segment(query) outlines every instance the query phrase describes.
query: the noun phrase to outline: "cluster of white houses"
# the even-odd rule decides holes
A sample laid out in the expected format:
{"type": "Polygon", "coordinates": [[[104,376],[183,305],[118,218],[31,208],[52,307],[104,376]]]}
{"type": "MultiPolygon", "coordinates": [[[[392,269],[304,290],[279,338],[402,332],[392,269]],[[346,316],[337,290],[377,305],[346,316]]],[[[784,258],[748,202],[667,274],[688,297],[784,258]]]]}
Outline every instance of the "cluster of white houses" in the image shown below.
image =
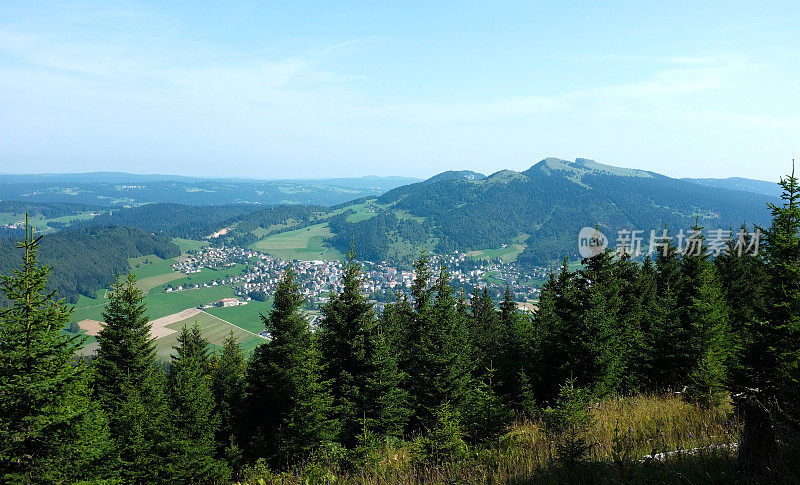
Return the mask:
{"type": "MultiPolygon", "coordinates": [[[[227,271],[219,278],[199,284],[181,285],[179,280],[175,282],[176,286],[167,286],[166,291],[179,291],[206,286],[229,285],[235,287],[238,299],[222,300],[216,303],[222,307],[245,303],[253,297],[262,298],[273,293],[288,266],[288,262],[253,250],[236,247],[207,247],[173,265],[174,270],[190,275],[209,269],[216,270],[241,266],[241,273],[227,271]]],[[[543,278],[548,270],[541,268],[522,274],[514,263],[505,263],[499,260],[491,261],[473,260],[462,253],[430,256],[432,279],[436,277],[442,265],[446,265],[453,285],[467,291],[489,289],[495,297],[500,295],[506,286],[511,287],[517,301],[525,302],[535,299],[539,290],[531,283],[536,278],[543,278]]],[[[343,266],[340,261],[292,261],[291,265],[301,290],[310,306],[314,307],[328,301],[330,293],[342,291],[341,278],[343,266]]],[[[416,277],[415,271],[387,262],[361,261],[363,278],[360,289],[380,306],[393,295],[410,289],[416,277]]]]}

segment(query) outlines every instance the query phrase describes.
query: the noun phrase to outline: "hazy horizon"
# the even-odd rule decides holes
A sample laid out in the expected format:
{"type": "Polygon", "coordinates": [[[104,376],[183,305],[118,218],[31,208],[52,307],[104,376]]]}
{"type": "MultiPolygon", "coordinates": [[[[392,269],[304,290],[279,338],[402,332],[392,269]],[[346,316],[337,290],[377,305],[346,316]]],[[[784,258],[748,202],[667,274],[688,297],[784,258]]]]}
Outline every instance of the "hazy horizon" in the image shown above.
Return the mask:
{"type": "Polygon", "coordinates": [[[32,2],[11,0],[0,5],[0,169],[3,173],[108,172],[168,173],[211,178],[292,179],[348,178],[366,175],[425,178],[447,170],[471,170],[487,174],[503,169],[522,171],[548,155],[572,161],[581,156],[609,165],[653,171],[676,178],[737,177],[774,181],[791,170],[791,160],[800,154],[800,6],[797,2],[700,4],[691,1],[649,6],[634,2],[556,4],[540,2],[408,3],[400,7],[339,3],[265,4],[247,1],[234,6],[209,2],[32,2]]]}
{"type": "MultiPolygon", "coordinates": [[[[56,176],[106,174],[126,174],[138,176],[156,176],[160,177],[193,178],[208,180],[224,180],[250,182],[265,181],[320,181],[342,179],[367,179],[371,178],[386,179],[405,179],[422,181],[442,173],[438,172],[422,177],[408,176],[400,174],[391,174],[383,175],[367,174],[355,176],[312,177],[272,178],[237,176],[218,176],[212,175],[196,176],[176,173],[154,172],[108,171],[87,171],[85,172],[0,172],[0,179],[4,176],[56,176]]],[[[718,177],[671,177],[679,179],[734,179],[738,178],[773,183],[777,183],[778,179],[774,180],[767,180],[763,178],[758,178],[731,176],[720,176],[718,177]]],[[[475,171],[487,176],[505,169],[501,169],[490,172],[475,171]]],[[[635,169],[637,167],[624,167],[635,169]]]]}

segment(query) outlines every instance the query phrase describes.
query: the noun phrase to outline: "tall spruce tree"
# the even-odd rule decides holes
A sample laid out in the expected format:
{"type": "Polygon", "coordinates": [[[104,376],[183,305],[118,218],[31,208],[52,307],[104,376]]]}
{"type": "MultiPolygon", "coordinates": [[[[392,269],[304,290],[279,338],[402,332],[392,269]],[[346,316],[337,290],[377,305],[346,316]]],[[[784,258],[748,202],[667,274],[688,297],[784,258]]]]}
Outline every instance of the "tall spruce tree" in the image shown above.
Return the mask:
{"type": "Polygon", "coordinates": [[[527,373],[532,372],[531,366],[534,359],[531,321],[529,315],[519,312],[510,288],[506,286],[499,313],[500,341],[496,363],[496,383],[494,387],[499,397],[519,413],[527,413],[531,411],[532,391],[527,373]]]}
{"type": "Polygon", "coordinates": [[[748,322],[746,346],[737,381],[737,406],[744,420],[739,451],[739,461],[743,471],[749,475],[758,475],[773,469],[778,457],[774,424],[780,424],[779,429],[793,429],[795,437],[800,423],[800,406],[797,401],[800,390],[800,188],[793,169],[791,175],[780,179],[782,205],[769,204],[772,216],[771,227],[764,232],[763,257],[765,261],[766,291],[763,315],[748,322]]]}
{"type": "Polygon", "coordinates": [[[796,428],[800,423],[800,404],[796,401],[800,393],[800,186],[793,170],[790,176],[781,179],[783,205],[779,206],[771,204],[772,220],[771,227],[764,232],[764,254],[767,266],[768,289],[767,319],[773,339],[769,347],[762,347],[768,354],[772,354],[777,365],[774,379],[766,377],[765,387],[771,392],[773,386],[776,398],[785,406],[796,428]]]}
{"type": "Polygon", "coordinates": [[[337,435],[336,423],[332,418],[332,401],[327,382],[322,380],[318,345],[310,331],[309,324],[301,309],[303,298],[293,270],[288,267],[279,283],[274,296],[273,308],[268,317],[261,316],[270,336],[270,341],[258,347],[248,363],[247,376],[247,430],[249,434],[249,451],[252,459],[266,458],[275,466],[286,466],[299,460],[307,458],[337,435]]]}
{"type": "Polygon", "coordinates": [[[492,299],[487,289],[480,291],[476,288],[470,300],[469,334],[471,347],[475,353],[476,369],[480,374],[487,369],[494,366],[502,348],[503,329],[492,299]]]}
{"type": "Polygon", "coordinates": [[[109,302],[103,313],[105,325],[97,337],[99,347],[93,364],[96,370],[94,386],[98,401],[109,416],[110,428],[120,460],[120,472],[123,479],[130,482],[150,482],[163,480],[170,463],[165,459],[171,448],[171,437],[169,433],[169,413],[165,391],[165,378],[162,368],[157,364],[154,344],[149,335],[151,327],[144,302],[144,295],[138,287],[134,276],[130,275],[126,278],[118,278],[108,295],[109,302]]]}
{"type": "Polygon", "coordinates": [[[688,385],[688,397],[706,404],[715,404],[721,402],[727,383],[727,368],[732,352],[732,347],[728,309],[719,279],[709,257],[702,233],[702,227],[695,225],[692,229],[695,235],[693,243],[697,246],[689,245],[681,261],[681,267],[684,283],[678,297],[678,303],[680,307],[679,316],[682,328],[689,330],[689,338],[685,343],[689,350],[690,359],[685,370],[685,381],[688,385]]]}
{"type": "Polygon", "coordinates": [[[762,350],[757,348],[753,341],[764,317],[767,313],[766,305],[768,288],[766,267],[763,257],[750,251],[744,251],[754,240],[743,224],[738,235],[729,241],[723,253],[714,258],[713,262],[720,280],[725,298],[728,305],[732,339],[734,346],[730,367],[731,389],[734,394],[738,394],[749,388],[757,387],[751,373],[754,368],[763,368],[760,362],[765,356],[762,350]]]}
{"type": "Polygon", "coordinates": [[[226,465],[214,457],[217,447],[215,440],[215,433],[218,426],[218,418],[214,412],[214,400],[207,374],[209,368],[208,343],[203,337],[197,323],[190,329],[184,325],[178,339],[178,344],[172,357],[168,380],[168,384],[172,438],[172,449],[170,479],[190,483],[214,483],[226,478],[229,473],[226,465]]]}
{"type": "Polygon", "coordinates": [[[632,353],[632,361],[630,367],[630,375],[632,386],[641,391],[656,389],[657,373],[654,363],[655,352],[654,348],[655,344],[651,336],[658,323],[660,299],[658,292],[657,271],[655,264],[651,258],[647,256],[641,266],[635,285],[638,298],[637,305],[638,315],[633,316],[634,322],[638,330],[632,353]]]}
{"type": "Polygon", "coordinates": [[[36,256],[41,237],[34,240],[26,214],[26,238],[19,245],[23,252],[22,264],[9,275],[2,275],[2,292],[9,303],[0,309],[0,419],[0,481],[7,483],[54,483],[113,478],[114,457],[110,443],[106,417],[91,398],[88,382],[90,371],[83,362],[76,362],[74,355],[82,343],[81,338],[64,336],[61,331],[70,320],[71,308],[47,289],[47,275],[51,269],[39,265],[36,256]]]}
{"type": "MultiPolygon", "coordinates": [[[[385,338],[378,333],[377,320],[371,305],[360,292],[361,280],[361,266],[355,259],[355,254],[353,250],[348,253],[342,277],[342,292],[332,296],[330,301],[322,308],[322,316],[318,332],[321,355],[325,365],[325,379],[331,382],[335,416],[340,426],[339,440],[346,446],[351,447],[356,444],[358,435],[366,428],[375,430],[381,427],[380,419],[388,419],[394,423],[401,419],[402,413],[398,416],[387,416],[388,410],[382,410],[375,405],[381,403],[389,405],[387,393],[397,400],[400,396],[397,389],[392,389],[391,384],[399,384],[399,375],[392,377],[391,372],[397,372],[396,362],[392,361],[385,338]]],[[[401,401],[391,403],[392,408],[403,405],[401,401]]],[[[393,423],[389,428],[397,428],[393,423]]]]}
{"type": "Polygon", "coordinates": [[[235,471],[241,466],[242,442],[242,414],[244,403],[247,362],[244,353],[231,330],[230,335],[224,340],[221,352],[215,359],[212,374],[212,391],[215,402],[215,413],[219,418],[219,425],[216,436],[219,447],[217,456],[224,457],[235,471]]]}

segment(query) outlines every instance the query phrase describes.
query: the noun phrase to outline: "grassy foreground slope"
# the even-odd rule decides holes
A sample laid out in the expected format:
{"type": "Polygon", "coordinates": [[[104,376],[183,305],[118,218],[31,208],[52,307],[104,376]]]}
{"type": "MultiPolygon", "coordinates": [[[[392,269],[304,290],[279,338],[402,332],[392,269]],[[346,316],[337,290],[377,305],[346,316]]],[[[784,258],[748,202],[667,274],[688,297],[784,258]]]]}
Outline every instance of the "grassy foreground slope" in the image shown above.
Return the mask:
{"type": "MultiPolygon", "coordinates": [[[[360,466],[354,469],[340,469],[333,460],[329,464],[303,465],[286,473],[273,473],[257,466],[247,471],[241,484],[290,484],[313,483],[362,484],[472,484],[503,483],[518,484],[652,484],[736,483],[738,478],[735,446],[741,427],[729,404],[709,409],[687,403],[679,395],[641,395],[609,398],[592,404],[590,425],[580,430],[579,437],[589,446],[584,457],[570,464],[557,459],[557,450],[565,445],[566,434],[551,429],[539,418],[521,420],[507,428],[504,434],[492,444],[466,450],[459,459],[434,463],[426,462],[431,444],[422,439],[382,442],[364,452],[360,466]]],[[[775,480],[761,483],[797,483],[800,478],[800,461],[796,460],[797,449],[784,447],[775,480]]]]}

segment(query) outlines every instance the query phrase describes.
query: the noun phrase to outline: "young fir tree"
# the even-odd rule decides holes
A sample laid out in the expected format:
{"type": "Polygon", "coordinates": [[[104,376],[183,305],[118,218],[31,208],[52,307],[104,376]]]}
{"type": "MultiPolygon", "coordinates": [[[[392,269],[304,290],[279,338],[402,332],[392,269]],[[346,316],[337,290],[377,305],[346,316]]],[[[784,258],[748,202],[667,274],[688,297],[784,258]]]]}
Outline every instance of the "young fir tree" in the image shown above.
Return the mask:
{"type": "Polygon", "coordinates": [[[732,351],[728,309],[719,280],[712,264],[699,225],[692,228],[695,235],[693,241],[689,244],[681,261],[681,267],[684,283],[678,297],[678,303],[681,309],[679,313],[682,328],[689,329],[689,338],[685,343],[690,352],[691,359],[686,370],[687,391],[690,398],[705,404],[718,404],[722,399],[726,389],[726,371],[732,351]]]}
{"type": "Polygon", "coordinates": [[[769,204],[773,218],[770,228],[764,232],[763,255],[766,265],[766,294],[765,311],[761,318],[754,318],[746,330],[749,337],[745,342],[747,346],[743,353],[742,369],[737,382],[737,407],[745,420],[739,451],[739,463],[747,475],[756,475],[772,469],[777,461],[777,447],[773,424],[788,424],[796,429],[800,420],[800,408],[797,398],[800,393],[800,187],[793,171],[791,175],[781,179],[783,205],[769,204]],[[781,418],[773,421],[773,415],[781,418]]]}
{"type": "Polygon", "coordinates": [[[244,354],[231,329],[229,337],[224,340],[222,351],[215,361],[212,373],[212,391],[215,403],[215,413],[219,418],[219,425],[216,435],[216,440],[219,446],[217,456],[225,457],[235,471],[241,466],[242,438],[240,430],[245,391],[246,366],[247,362],[244,354]]]}
{"type": "MultiPolygon", "coordinates": [[[[344,267],[342,279],[343,290],[340,294],[332,296],[330,301],[322,309],[323,316],[319,326],[318,336],[322,358],[325,363],[325,379],[331,382],[335,416],[340,426],[339,440],[347,447],[355,446],[359,434],[365,428],[373,430],[381,426],[379,420],[383,417],[395,422],[399,417],[391,418],[374,405],[380,402],[386,403],[386,397],[375,392],[392,394],[396,400],[400,395],[387,384],[397,383],[399,376],[390,376],[391,371],[397,372],[396,365],[385,351],[386,343],[378,333],[377,322],[372,306],[360,292],[361,278],[360,264],[355,261],[355,254],[351,249],[344,267]],[[370,383],[370,393],[365,389],[370,383]],[[384,349],[384,355],[376,355],[384,349]]],[[[399,402],[391,405],[403,405],[399,402]]]]}
{"type": "Polygon", "coordinates": [[[494,378],[495,370],[490,367],[478,378],[471,380],[469,389],[465,396],[465,400],[461,408],[461,419],[463,427],[473,442],[480,442],[497,438],[512,416],[508,407],[495,393],[494,378]]]}
{"type": "Polygon", "coordinates": [[[399,369],[397,355],[381,325],[378,325],[372,337],[374,348],[370,356],[369,366],[372,370],[366,377],[365,384],[362,391],[366,397],[364,416],[372,416],[368,430],[379,436],[389,436],[402,437],[405,428],[411,415],[408,394],[403,387],[403,383],[405,376],[399,369]]]}
{"type": "Polygon", "coordinates": [[[38,265],[36,256],[41,237],[34,240],[26,218],[26,239],[19,245],[23,252],[22,265],[10,274],[2,276],[2,291],[9,304],[0,309],[0,430],[0,481],[7,483],[52,483],[111,478],[115,463],[110,443],[106,417],[91,398],[88,384],[89,370],[85,364],[76,360],[74,355],[82,343],[78,337],[66,337],[60,332],[70,320],[71,309],[62,300],[55,300],[55,293],[47,290],[49,268],[38,265]]]}
{"type": "Polygon", "coordinates": [[[207,377],[209,360],[208,351],[208,343],[203,337],[196,322],[190,331],[184,324],[172,359],[168,379],[168,385],[173,447],[171,461],[170,478],[188,483],[215,482],[225,479],[229,473],[226,465],[213,457],[216,451],[215,432],[219,422],[214,412],[214,400],[209,381],[207,377]]]}
{"type": "Polygon", "coordinates": [[[286,466],[308,457],[337,435],[336,423],[331,418],[332,399],[326,382],[322,381],[319,351],[301,307],[303,298],[293,270],[289,267],[279,283],[274,296],[273,308],[268,317],[261,317],[270,335],[270,341],[258,347],[249,362],[247,372],[247,410],[246,427],[249,434],[251,458],[266,458],[275,466],[286,466]]]}
{"type": "Polygon", "coordinates": [[[143,292],[136,286],[135,276],[130,275],[126,278],[118,278],[108,295],[109,301],[102,315],[106,324],[97,337],[99,347],[93,364],[96,370],[94,386],[98,401],[109,416],[110,428],[120,460],[120,472],[123,479],[130,482],[145,482],[157,480],[168,470],[169,462],[165,459],[171,448],[171,437],[169,431],[169,413],[165,392],[165,375],[156,361],[155,347],[149,336],[151,326],[146,311],[143,292]]]}

